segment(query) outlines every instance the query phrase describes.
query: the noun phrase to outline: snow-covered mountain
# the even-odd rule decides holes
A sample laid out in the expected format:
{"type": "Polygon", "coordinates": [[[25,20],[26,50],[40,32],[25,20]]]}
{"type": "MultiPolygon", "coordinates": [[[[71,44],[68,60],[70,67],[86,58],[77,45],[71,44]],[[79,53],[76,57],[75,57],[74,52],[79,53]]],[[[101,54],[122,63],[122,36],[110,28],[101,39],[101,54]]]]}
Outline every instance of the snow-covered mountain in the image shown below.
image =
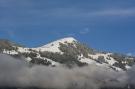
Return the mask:
{"type": "Polygon", "coordinates": [[[94,64],[98,66],[102,66],[119,71],[126,70],[130,69],[135,62],[135,57],[128,56],[114,53],[100,52],[94,49],[90,48],[76,40],[76,39],[72,37],[69,37],[61,39],[58,40],[42,46],[41,47],[33,48],[24,47],[17,44],[13,42],[6,40],[0,40],[0,52],[3,53],[8,54],[15,57],[24,57],[28,63],[39,64],[49,66],[56,66],[65,65],[69,67],[71,67],[74,65],[81,66],[85,66],[89,65],[94,64]]]}

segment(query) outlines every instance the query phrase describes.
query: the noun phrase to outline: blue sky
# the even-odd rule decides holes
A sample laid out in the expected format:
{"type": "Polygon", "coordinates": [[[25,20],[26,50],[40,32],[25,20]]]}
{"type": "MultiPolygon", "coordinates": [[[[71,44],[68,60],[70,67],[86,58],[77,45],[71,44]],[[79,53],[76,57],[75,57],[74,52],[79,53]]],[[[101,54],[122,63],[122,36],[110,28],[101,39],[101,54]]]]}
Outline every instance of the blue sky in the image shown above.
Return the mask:
{"type": "Polygon", "coordinates": [[[91,47],[101,50],[116,52],[132,54],[134,55],[135,53],[135,0],[0,0],[0,38],[7,39],[23,44],[29,47],[37,47],[57,39],[65,37],[72,36],[84,43],[88,44],[91,47]]]}

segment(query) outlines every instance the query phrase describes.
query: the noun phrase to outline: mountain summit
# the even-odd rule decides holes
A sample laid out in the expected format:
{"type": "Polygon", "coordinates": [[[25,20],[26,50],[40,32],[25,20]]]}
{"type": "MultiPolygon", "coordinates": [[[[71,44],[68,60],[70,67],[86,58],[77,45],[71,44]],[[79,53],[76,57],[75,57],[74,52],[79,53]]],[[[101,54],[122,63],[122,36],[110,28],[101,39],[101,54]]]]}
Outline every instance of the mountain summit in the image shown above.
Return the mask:
{"type": "Polygon", "coordinates": [[[77,41],[75,38],[71,37],[65,37],[67,38],[60,39],[56,41],[50,43],[40,47],[36,48],[36,50],[44,51],[57,52],[61,52],[61,50],[59,50],[60,44],[60,43],[64,44],[65,43],[72,43],[77,41]]]}
{"type": "Polygon", "coordinates": [[[68,37],[66,38],[60,39],[42,46],[41,47],[33,48],[23,47],[18,45],[10,44],[10,45],[7,43],[11,43],[11,42],[1,41],[0,44],[0,52],[6,54],[10,55],[14,57],[21,57],[23,56],[28,63],[31,63],[37,65],[54,66],[58,67],[56,66],[66,65],[67,67],[71,67],[75,65],[79,66],[80,67],[82,66],[93,65],[106,67],[112,70],[120,71],[124,71],[130,69],[135,63],[135,57],[128,56],[114,53],[106,52],[100,52],[94,49],[90,48],[76,40],[76,39],[72,37],[68,37]],[[3,43],[3,42],[4,42],[4,46],[3,43]],[[8,46],[5,46],[6,45],[8,46]]]}

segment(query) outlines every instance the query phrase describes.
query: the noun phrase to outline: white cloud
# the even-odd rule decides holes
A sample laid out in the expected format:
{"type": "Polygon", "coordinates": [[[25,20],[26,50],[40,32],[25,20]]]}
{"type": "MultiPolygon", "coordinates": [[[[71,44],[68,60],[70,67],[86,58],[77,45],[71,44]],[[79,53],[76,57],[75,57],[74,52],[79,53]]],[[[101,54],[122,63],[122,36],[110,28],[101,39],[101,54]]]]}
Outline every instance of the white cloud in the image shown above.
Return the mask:
{"type": "Polygon", "coordinates": [[[128,56],[132,56],[134,54],[130,53],[127,53],[128,56]]]}
{"type": "Polygon", "coordinates": [[[82,34],[86,34],[89,33],[90,29],[88,28],[86,28],[82,30],[78,33],[82,34]]]}
{"type": "Polygon", "coordinates": [[[135,14],[135,8],[125,9],[121,9],[117,8],[119,9],[109,9],[97,11],[90,14],[89,12],[90,15],[103,16],[134,16],[135,14]]]}
{"type": "Polygon", "coordinates": [[[125,8],[127,9],[123,8],[119,8],[107,9],[93,10],[95,11],[91,10],[86,10],[75,8],[57,8],[50,11],[50,12],[46,14],[46,16],[50,16],[55,17],[66,18],[64,17],[69,18],[87,18],[98,17],[102,16],[111,17],[109,16],[119,17],[123,16],[124,17],[131,16],[135,16],[135,8],[125,8]]]}

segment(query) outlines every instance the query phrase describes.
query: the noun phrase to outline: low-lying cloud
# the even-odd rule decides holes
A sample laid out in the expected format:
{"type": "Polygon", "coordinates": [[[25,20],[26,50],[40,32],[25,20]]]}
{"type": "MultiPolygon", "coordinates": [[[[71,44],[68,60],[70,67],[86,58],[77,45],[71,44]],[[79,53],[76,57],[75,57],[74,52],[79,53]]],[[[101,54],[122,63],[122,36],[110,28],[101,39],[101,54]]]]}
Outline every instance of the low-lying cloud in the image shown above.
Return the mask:
{"type": "MultiPolygon", "coordinates": [[[[101,87],[122,87],[129,83],[130,78],[132,81],[130,82],[134,84],[135,77],[134,79],[134,77],[135,71],[129,71],[128,73],[124,72],[125,71],[120,72],[116,72],[112,70],[110,70],[104,67],[99,67],[95,65],[90,65],[86,67],[77,67],[70,69],[67,68],[62,66],[60,67],[54,67],[38,66],[31,66],[22,60],[15,59],[11,57],[4,54],[0,54],[0,86],[3,87],[36,87],[43,88],[68,89],[79,89],[83,88],[88,89],[97,89],[101,87]],[[132,78],[127,75],[132,74],[133,78],[132,78]],[[133,72],[134,74],[130,73],[133,72]]],[[[134,68],[132,69],[134,70],[134,68]]]]}

